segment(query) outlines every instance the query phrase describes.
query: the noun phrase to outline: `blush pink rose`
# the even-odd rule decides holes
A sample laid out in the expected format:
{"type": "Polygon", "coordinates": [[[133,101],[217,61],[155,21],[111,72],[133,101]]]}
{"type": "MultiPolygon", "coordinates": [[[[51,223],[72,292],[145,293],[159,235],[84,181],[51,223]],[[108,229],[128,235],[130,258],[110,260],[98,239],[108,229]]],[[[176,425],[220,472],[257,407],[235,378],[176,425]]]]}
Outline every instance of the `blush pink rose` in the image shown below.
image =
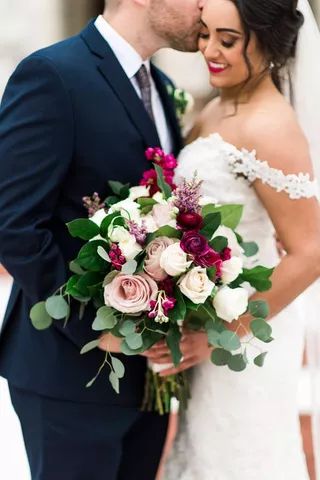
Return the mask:
{"type": "Polygon", "coordinates": [[[147,246],[146,251],[146,255],[144,263],[144,268],[145,272],[157,282],[162,281],[168,277],[167,273],[160,266],[160,260],[162,252],[170,245],[174,243],[173,239],[166,237],[157,237],[147,246]]]}
{"type": "Polygon", "coordinates": [[[152,216],[154,221],[158,228],[163,227],[161,226],[169,225],[175,227],[176,223],[172,216],[172,206],[171,206],[167,204],[155,204],[152,210],[152,216]]]}
{"type": "Polygon", "coordinates": [[[119,273],[109,284],[105,286],[104,293],[105,304],[114,308],[123,313],[130,313],[134,314],[149,310],[150,306],[150,301],[156,299],[158,288],[154,280],[144,273],[133,275],[128,275],[119,273]]]}

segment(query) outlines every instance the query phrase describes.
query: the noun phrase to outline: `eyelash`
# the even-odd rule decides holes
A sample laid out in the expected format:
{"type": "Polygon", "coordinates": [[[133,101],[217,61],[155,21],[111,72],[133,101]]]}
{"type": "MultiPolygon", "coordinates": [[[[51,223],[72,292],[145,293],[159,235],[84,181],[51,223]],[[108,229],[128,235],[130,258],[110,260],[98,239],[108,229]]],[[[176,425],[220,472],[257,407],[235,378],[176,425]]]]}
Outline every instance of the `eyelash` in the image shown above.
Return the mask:
{"type": "MultiPolygon", "coordinates": [[[[235,45],[235,41],[231,42],[221,41],[221,45],[225,48],[231,49],[229,48],[231,48],[235,45]]],[[[201,39],[207,40],[209,38],[209,34],[200,33],[199,36],[200,40],[201,39]]]]}

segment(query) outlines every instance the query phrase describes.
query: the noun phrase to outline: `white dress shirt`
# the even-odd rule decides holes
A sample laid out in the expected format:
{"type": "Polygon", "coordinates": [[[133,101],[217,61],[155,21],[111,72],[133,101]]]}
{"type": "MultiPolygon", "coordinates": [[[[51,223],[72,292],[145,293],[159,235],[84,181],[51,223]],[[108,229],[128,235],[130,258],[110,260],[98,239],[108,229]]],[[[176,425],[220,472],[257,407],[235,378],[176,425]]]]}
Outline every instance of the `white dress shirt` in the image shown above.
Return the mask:
{"type": "MultiPolygon", "coordinates": [[[[118,60],[125,73],[130,80],[138,95],[141,99],[141,92],[137,80],[135,76],[142,64],[144,64],[150,74],[150,61],[149,60],[143,61],[141,57],[135,49],[106,21],[102,15],[99,15],[95,22],[95,26],[104,39],[105,39],[111,48],[118,60]]],[[[170,132],[165,115],[161,99],[151,75],[150,75],[151,87],[151,97],[152,105],[156,126],[163,150],[167,153],[172,153],[172,142],[170,132]]]]}

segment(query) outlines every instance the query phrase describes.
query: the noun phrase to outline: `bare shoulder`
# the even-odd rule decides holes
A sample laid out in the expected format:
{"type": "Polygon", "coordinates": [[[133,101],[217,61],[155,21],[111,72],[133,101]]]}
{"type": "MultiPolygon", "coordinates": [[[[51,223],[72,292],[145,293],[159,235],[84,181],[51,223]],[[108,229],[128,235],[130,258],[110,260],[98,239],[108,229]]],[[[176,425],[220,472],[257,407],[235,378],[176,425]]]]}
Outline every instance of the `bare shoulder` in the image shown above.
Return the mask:
{"type": "Polygon", "coordinates": [[[307,173],[312,173],[312,163],[310,158],[309,147],[307,140],[298,122],[295,112],[285,99],[278,100],[271,102],[264,111],[253,111],[248,116],[242,126],[242,136],[245,146],[249,150],[256,150],[257,158],[263,161],[267,161],[270,167],[282,170],[285,174],[302,172],[307,173]]]}
{"type": "Polygon", "coordinates": [[[192,128],[187,137],[186,143],[190,143],[201,135],[204,130],[205,126],[210,125],[212,118],[214,118],[217,107],[220,98],[215,98],[209,102],[202,110],[197,117],[195,122],[192,128]]]}

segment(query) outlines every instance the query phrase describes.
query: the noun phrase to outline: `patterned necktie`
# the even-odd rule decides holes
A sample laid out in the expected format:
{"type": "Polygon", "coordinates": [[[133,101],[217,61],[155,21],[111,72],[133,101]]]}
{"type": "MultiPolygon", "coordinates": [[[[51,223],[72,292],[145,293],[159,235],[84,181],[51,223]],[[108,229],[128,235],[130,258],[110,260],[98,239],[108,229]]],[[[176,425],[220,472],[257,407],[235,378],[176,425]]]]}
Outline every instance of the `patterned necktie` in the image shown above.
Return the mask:
{"type": "Polygon", "coordinates": [[[149,74],[145,65],[143,63],[140,68],[136,74],[135,77],[137,80],[141,93],[141,95],[142,101],[151,119],[154,121],[154,117],[152,108],[151,91],[151,83],[150,79],[149,74]]]}

